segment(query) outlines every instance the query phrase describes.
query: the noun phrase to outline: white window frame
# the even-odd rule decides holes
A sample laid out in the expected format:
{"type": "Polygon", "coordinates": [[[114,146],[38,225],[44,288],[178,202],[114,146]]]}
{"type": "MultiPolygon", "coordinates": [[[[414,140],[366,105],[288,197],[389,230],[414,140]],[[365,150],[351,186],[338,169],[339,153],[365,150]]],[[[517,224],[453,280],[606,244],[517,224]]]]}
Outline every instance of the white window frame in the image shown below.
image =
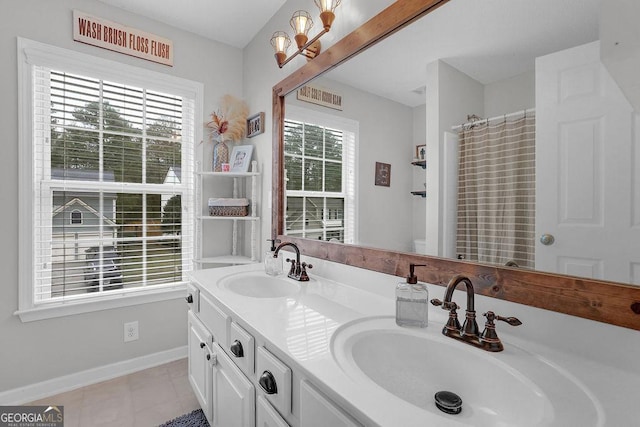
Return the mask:
{"type": "MultiPolygon", "coordinates": [[[[345,201],[344,236],[344,243],[353,244],[358,241],[358,227],[356,209],[358,205],[357,194],[357,164],[359,140],[359,122],[354,120],[297,106],[292,105],[286,107],[286,118],[291,120],[342,131],[346,134],[352,134],[348,137],[353,138],[353,144],[343,143],[343,193],[325,192],[322,197],[330,198],[343,196],[345,201]]],[[[320,197],[318,192],[308,193],[301,191],[294,191],[291,195],[295,197],[320,197]]],[[[287,195],[285,192],[285,205],[287,195]]]]}
{"type": "MultiPolygon", "coordinates": [[[[43,305],[34,303],[34,207],[32,195],[35,182],[33,140],[35,136],[34,109],[36,96],[33,85],[33,74],[36,66],[43,66],[67,72],[121,82],[192,99],[194,103],[194,119],[203,117],[204,84],[169,75],[18,37],[17,42],[18,64],[19,186],[19,194],[23,195],[19,201],[19,307],[15,314],[24,322],[167,300],[183,297],[186,283],[182,282],[173,286],[161,287],[141,287],[96,298],[84,298],[43,305]]],[[[194,122],[191,139],[194,146],[187,148],[195,151],[195,142],[203,139],[203,129],[194,122]]],[[[194,172],[194,164],[183,165],[183,173],[194,172]]],[[[193,228],[193,221],[184,221],[183,226],[193,228]]],[[[191,259],[182,263],[192,265],[191,259]]],[[[193,246],[188,251],[193,254],[193,246]]]]}

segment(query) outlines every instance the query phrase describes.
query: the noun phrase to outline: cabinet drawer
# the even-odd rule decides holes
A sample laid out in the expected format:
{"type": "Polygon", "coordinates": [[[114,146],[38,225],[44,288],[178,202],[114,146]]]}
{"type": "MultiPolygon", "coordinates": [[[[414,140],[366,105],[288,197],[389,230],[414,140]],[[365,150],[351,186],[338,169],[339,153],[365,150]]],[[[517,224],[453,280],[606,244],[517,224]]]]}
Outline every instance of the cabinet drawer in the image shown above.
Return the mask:
{"type": "Polygon", "coordinates": [[[257,400],[256,417],[258,427],[289,427],[289,425],[279,414],[268,402],[263,396],[258,396],[257,400]]]}
{"type": "Polygon", "coordinates": [[[199,312],[199,290],[196,286],[191,283],[187,283],[187,293],[185,299],[192,312],[197,313],[199,312]]]}
{"type": "Polygon", "coordinates": [[[263,347],[258,347],[256,359],[256,376],[258,381],[260,393],[282,414],[286,417],[291,411],[291,396],[292,378],[290,369],[263,347]]]}
{"type": "Polygon", "coordinates": [[[255,349],[254,338],[235,322],[232,322],[230,328],[228,352],[231,358],[244,373],[248,376],[252,376],[254,372],[254,361],[255,349]]]}
{"type": "Polygon", "coordinates": [[[322,427],[326,426],[339,427],[361,427],[362,425],[355,420],[321,393],[310,383],[306,380],[302,380],[300,390],[300,420],[301,426],[308,427],[322,427]]]}
{"type": "Polygon", "coordinates": [[[200,304],[199,318],[212,333],[213,335],[213,340],[219,343],[221,347],[226,348],[228,347],[228,332],[231,321],[231,318],[218,308],[212,300],[204,293],[200,293],[200,304]]]}

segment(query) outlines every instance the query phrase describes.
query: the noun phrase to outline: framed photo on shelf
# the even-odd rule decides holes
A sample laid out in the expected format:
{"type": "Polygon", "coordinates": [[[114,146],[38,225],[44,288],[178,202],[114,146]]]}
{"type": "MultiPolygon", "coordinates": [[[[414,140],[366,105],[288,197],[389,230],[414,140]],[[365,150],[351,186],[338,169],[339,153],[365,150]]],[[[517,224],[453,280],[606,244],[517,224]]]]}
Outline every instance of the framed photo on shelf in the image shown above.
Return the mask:
{"type": "Polygon", "coordinates": [[[251,162],[252,153],[253,149],[253,145],[242,145],[238,146],[234,146],[232,150],[229,162],[230,164],[230,172],[236,172],[244,173],[248,172],[249,166],[251,162]]]}
{"type": "Polygon", "coordinates": [[[416,148],[415,155],[415,159],[420,160],[425,160],[426,156],[426,144],[422,144],[424,145],[417,145],[416,148]]]}

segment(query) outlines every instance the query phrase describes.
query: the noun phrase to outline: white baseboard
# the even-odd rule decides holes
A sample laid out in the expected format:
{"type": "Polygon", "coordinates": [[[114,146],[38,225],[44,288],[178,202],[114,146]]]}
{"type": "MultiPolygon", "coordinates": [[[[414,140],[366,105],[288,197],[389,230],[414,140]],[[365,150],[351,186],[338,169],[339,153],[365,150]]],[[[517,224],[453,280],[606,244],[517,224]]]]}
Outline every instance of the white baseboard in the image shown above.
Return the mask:
{"type": "Polygon", "coordinates": [[[59,377],[38,383],[6,391],[0,393],[0,405],[19,405],[38,400],[50,396],[111,379],[187,357],[187,346],[183,346],[172,349],[119,362],[59,377]]]}

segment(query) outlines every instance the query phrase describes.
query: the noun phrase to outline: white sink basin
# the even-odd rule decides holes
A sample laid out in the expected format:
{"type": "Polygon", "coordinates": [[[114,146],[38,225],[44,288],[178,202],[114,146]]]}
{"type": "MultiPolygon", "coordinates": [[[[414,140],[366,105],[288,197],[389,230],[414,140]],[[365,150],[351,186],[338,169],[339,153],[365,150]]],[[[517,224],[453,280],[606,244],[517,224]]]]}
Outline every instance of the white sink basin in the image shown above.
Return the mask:
{"type": "Polygon", "coordinates": [[[269,276],[262,272],[253,272],[251,273],[239,273],[227,276],[221,279],[218,283],[219,287],[225,288],[234,293],[244,296],[256,298],[280,298],[290,296],[299,292],[300,286],[294,280],[284,277],[275,277],[269,276]]]}
{"type": "Polygon", "coordinates": [[[476,426],[604,426],[604,416],[599,404],[583,386],[566,372],[541,357],[505,342],[505,351],[498,353],[490,353],[441,335],[442,325],[431,323],[427,329],[399,328],[392,317],[377,317],[357,321],[344,325],[334,333],[331,348],[334,358],[347,375],[364,386],[373,382],[382,390],[422,409],[446,418],[451,421],[476,426]],[[433,395],[440,391],[454,392],[462,399],[462,412],[456,415],[447,414],[436,408],[433,395]]]}

